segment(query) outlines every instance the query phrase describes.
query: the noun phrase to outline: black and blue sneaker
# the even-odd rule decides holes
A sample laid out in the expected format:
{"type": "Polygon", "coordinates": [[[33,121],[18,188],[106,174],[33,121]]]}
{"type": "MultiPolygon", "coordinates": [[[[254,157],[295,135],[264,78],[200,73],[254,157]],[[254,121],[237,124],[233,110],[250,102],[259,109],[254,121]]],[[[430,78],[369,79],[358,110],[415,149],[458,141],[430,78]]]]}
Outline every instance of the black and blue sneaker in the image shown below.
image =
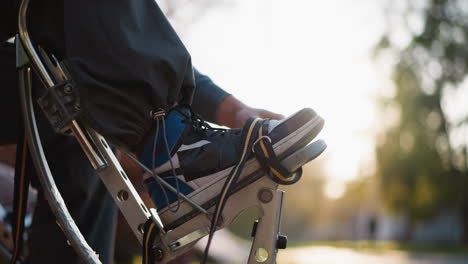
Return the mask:
{"type": "MultiPolygon", "coordinates": [[[[155,119],[158,119],[158,128],[155,135],[146,146],[140,158],[143,164],[152,169],[158,175],[162,177],[172,185],[177,187],[182,194],[188,194],[201,189],[221,178],[226,177],[235,170],[239,174],[245,173],[249,174],[262,169],[266,170],[281,183],[288,184],[288,179],[282,177],[281,168],[269,164],[272,155],[277,161],[289,155],[308,144],[322,129],[325,121],[310,108],[303,109],[281,121],[273,120],[251,119],[243,129],[229,129],[213,128],[197,115],[188,107],[175,107],[167,113],[155,113],[155,119]],[[242,161],[242,167],[235,167],[242,161]]],[[[162,189],[150,175],[145,175],[145,182],[152,198],[159,210],[178,199],[176,195],[162,189]]],[[[208,196],[217,194],[206,193],[208,196]]]]}

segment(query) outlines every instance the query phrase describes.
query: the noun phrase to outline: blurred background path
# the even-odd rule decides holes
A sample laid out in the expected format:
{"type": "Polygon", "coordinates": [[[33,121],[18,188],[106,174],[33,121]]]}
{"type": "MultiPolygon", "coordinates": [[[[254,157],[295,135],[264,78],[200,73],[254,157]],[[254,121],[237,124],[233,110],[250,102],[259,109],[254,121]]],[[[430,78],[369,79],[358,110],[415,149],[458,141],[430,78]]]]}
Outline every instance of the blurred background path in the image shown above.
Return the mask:
{"type": "Polygon", "coordinates": [[[328,247],[325,246],[321,247],[314,246],[310,247],[305,247],[290,249],[282,251],[278,254],[278,263],[311,264],[341,264],[345,263],[350,264],[464,264],[468,263],[468,256],[462,255],[435,254],[427,253],[411,253],[396,251],[375,252],[357,251],[352,249],[328,247]]]}

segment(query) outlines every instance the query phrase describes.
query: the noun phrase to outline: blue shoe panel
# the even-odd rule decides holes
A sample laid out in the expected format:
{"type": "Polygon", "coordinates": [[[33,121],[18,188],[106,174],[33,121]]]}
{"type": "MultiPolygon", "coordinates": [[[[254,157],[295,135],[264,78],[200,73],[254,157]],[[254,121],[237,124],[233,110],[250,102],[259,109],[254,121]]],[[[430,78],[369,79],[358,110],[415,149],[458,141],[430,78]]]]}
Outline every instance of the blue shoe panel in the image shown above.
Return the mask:
{"type": "MultiPolygon", "coordinates": [[[[180,137],[186,125],[182,121],[186,118],[176,111],[171,111],[167,116],[165,120],[166,133],[169,150],[171,150],[177,141],[180,137]]],[[[160,121],[159,128],[155,157],[155,162],[154,167],[158,167],[170,159],[167,153],[163,136],[164,136],[163,129],[162,121],[160,121]]],[[[154,135],[144,149],[143,153],[140,157],[140,161],[149,168],[153,168],[153,148],[155,137],[154,135]]]]}

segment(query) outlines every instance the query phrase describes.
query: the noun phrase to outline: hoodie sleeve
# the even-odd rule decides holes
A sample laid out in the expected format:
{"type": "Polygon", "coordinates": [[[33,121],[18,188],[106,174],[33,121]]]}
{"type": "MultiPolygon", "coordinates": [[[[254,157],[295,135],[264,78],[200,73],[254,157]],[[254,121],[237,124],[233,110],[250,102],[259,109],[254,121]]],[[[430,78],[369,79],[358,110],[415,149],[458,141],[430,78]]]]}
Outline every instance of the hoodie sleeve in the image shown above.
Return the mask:
{"type": "Polygon", "coordinates": [[[217,85],[207,76],[201,73],[196,69],[194,69],[196,87],[194,96],[193,98],[192,107],[195,112],[199,114],[208,121],[215,123],[216,121],[216,112],[220,104],[226,96],[231,95],[217,85]]]}

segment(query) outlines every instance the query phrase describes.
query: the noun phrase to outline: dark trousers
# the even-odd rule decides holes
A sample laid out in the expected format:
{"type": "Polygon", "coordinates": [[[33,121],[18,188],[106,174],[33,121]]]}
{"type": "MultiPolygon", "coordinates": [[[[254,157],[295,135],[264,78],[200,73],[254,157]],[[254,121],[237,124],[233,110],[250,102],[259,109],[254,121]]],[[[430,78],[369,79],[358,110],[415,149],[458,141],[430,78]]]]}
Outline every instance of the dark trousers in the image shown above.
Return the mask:
{"type": "MultiPolygon", "coordinates": [[[[116,207],[107,191],[87,159],[76,140],[72,137],[65,136],[54,133],[40,110],[36,110],[37,121],[42,141],[51,170],[57,185],[73,218],[86,239],[99,256],[103,263],[112,263],[113,249],[115,237],[116,215],[116,207]]],[[[39,189],[38,201],[34,216],[30,241],[30,254],[29,263],[82,263],[72,248],[68,245],[65,237],[56,223],[55,217],[49,208],[48,202],[44,199],[37,178],[33,175],[32,184],[39,189]]],[[[0,144],[7,144],[16,143],[16,137],[19,121],[19,105],[17,79],[14,48],[10,45],[1,45],[0,50],[0,89],[1,93],[0,100],[0,144]]],[[[37,81],[33,89],[38,90],[43,89],[37,81]]]]}

